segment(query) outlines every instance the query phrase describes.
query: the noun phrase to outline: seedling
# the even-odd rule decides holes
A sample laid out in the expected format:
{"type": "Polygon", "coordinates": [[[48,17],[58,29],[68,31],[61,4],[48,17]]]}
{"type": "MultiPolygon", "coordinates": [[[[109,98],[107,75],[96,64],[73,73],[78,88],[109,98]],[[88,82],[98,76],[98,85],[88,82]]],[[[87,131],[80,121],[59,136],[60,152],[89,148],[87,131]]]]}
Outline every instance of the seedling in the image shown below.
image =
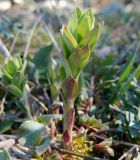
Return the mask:
{"type": "Polygon", "coordinates": [[[3,76],[3,80],[6,85],[6,87],[7,91],[14,95],[15,96],[19,98],[21,98],[23,95],[24,90],[26,81],[26,77],[22,71],[21,73],[22,67],[22,61],[20,57],[11,57],[7,59],[6,59],[3,70],[2,74],[3,76]]]}
{"type": "Polygon", "coordinates": [[[61,77],[63,81],[62,85],[62,89],[64,106],[64,118],[63,127],[64,147],[70,149],[71,149],[72,141],[72,133],[74,122],[74,117],[75,113],[74,106],[74,102],[78,95],[79,91],[78,82],[80,74],[83,70],[85,66],[89,61],[91,53],[97,42],[101,34],[103,23],[98,23],[100,24],[95,25],[95,18],[93,14],[92,9],[88,9],[86,12],[82,12],[81,8],[76,8],[73,12],[71,17],[67,25],[63,25],[61,31],[61,40],[63,51],[63,56],[62,54],[63,61],[63,65],[61,69],[61,77]]]}

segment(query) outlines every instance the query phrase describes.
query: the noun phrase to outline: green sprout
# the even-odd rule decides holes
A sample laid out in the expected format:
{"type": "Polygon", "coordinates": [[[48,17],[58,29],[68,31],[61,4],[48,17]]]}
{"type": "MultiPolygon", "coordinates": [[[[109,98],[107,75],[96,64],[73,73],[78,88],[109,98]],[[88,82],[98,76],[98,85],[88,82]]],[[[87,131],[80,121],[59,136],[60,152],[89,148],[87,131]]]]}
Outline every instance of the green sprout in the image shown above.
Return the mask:
{"type": "Polygon", "coordinates": [[[71,17],[67,25],[63,25],[61,31],[61,42],[64,54],[62,55],[63,61],[63,66],[62,66],[60,71],[61,73],[61,77],[63,81],[62,84],[62,89],[64,105],[64,120],[63,129],[64,147],[70,149],[71,149],[72,145],[72,132],[74,124],[74,117],[75,113],[74,106],[74,102],[78,95],[79,91],[78,82],[80,74],[83,70],[85,66],[89,61],[91,56],[91,53],[96,44],[100,37],[103,26],[103,22],[96,25],[95,24],[95,18],[93,14],[92,9],[88,9],[86,12],[82,12],[80,8],[76,8],[73,12],[71,17]]]}
{"type": "Polygon", "coordinates": [[[23,72],[21,72],[23,64],[22,65],[22,61],[20,57],[11,57],[7,59],[6,60],[4,64],[2,75],[4,83],[6,84],[6,88],[8,92],[9,92],[18,98],[21,98],[23,95],[24,90],[26,81],[26,77],[23,72]]]}

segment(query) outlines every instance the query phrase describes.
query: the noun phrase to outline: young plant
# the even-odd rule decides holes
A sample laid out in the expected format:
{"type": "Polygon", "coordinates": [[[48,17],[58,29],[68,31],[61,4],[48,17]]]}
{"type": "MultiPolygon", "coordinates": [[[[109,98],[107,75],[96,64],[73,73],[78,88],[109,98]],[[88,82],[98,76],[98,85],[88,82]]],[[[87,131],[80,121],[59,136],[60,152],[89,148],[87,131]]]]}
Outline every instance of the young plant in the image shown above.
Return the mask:
{"type": "Polygon", "coordinates": [[[2,68],[2,79],[6,89],[6,93],[9,93],[13,95],[13,97],[19,100],[21,104],[22,107],[23,105],[22,109],[28,116],[29,117],[31,118],[31,115],[28,103],[28,92],[29,88],[27,84],[27,77],[23,71],[22,72],[23,64],[22,60],[19,56],[17,57],[13,57],[11,56],[6,59],[2,68]]]}
{"type": "Polygon", "coordinates": [[[2,74],[3,82],[6,84],[6,88],[8,92],[9,92],[18,98],[21,98],[23,95],[24,90],[26,82],[26,76],[21,72],[23,64],[22,65],[22,61],[20,57],[11,57],[7,59],[6,58],[4,65],[2,74]]]}
{"type": "Polygon", "coordinates": [[[89,9],[85,12],[82,12],[80,8],[76,8],[73,12],[71,17],[67,25],[63,25],[63,26],[61,30],[61,41],[64,54],[62,56],[63,61],[63,65],[60,71],[61,73],[61,77],[63,81],[62,85],[62,89],[64,105],[64,120],[63,129],[64,147],[70,149],[71,149],[72,141],[72,133],[74,122],[74,117],[75,113],[74,106],[74,102],[78,95],[79,90],[78,83],[80,73],[81,73],[85,66],[88,62],[90,58],[91,53],[99,38],[101,34],[102,26],[103,28],[103,23],[100,23],[94,26],[95,18],[91,9],[89,9]]]}

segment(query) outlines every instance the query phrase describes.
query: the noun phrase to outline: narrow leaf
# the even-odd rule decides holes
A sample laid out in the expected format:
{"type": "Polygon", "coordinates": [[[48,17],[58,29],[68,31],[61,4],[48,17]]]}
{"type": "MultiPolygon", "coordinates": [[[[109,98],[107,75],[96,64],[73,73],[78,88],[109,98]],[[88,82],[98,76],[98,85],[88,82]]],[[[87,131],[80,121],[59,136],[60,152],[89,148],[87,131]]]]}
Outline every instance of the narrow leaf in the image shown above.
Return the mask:
{"type": "Polygon", "coordinates": [[[11,129],[12,125],[13,125],[13,121],[9,121],[3,120],[5,121],[0,121],[0,133],[3,133],[11,129]]]}
{"type": "Polygon", "coordinates": [[[77,11],[76,8],[73,12],[71,17],[68,23],[68,27],[71,32],[75,38],[76,36],[77,38],[77,33],[76,29],[78,25],[77,11]]]}
{"type": "Polygon", "coordinates": [[[86,12],[86,16],[87,14],[90,18],[90,29],[93,29],[95,20],[95,17],[93,16],[93,12],[91,8],[89,8],[86,12]]]}
{"type": "Polygon", "coordinates": [[[129,74],[130,74],[131,70],[133,67],[136,57],[136,52],[130,56],[128,63],[127,63],[123,72],[120,77],[119,81],[118,82],[119,84],[125,81],[129,74]]]}
{"type": "Polygon", "coordinates": [[[65,57],[68,58],[70,54],[70,50],[68,48],[66,44],[63,36],[60,36],[60,40],[63,50],[65,57]]]}
{"type": "Polygon", "coordinates": [[[21,90],[14,85],[11,84],[6,87],[7,91],[14,95],[15,96],[19,98],[21,98],[23,94],[21,90]]]}
{"type": "Polygon", "coordinates": [[[90,17],[85,14],[81,19],[78,26],[77,30],[78,34],[78,42],[81,38],[85,37],[85,36],[90,30],[90,17]]]}
{"type": "Polygon", "coordinates": [[[79,24],[79,21],[83,14],[82,10],[78,7],[76,9],[78,21],[79,24]]]}
{"type": "Polygon", "coordinates": [[[69,30],[67,26],[63,26],[62,28],[62,32],[61,32],[66,45],[69,51],[70,52],[71,52],[76,48],[78,47],[78,44],[75,38],[69,30]]]}
{"type": "Polygon", "coordinates": [[[7,149],[5,148],[1,150],[0,151],[0,159],[3,160],[12,160],[12,159],[7,149]]]}
{"type": "Polygon", "coordinates": [[[134,76],[137,80],[140,76],[140,64],[136,69],[130,76],[130,77],[125,84],[126,88],[129,88],[130,86],[130,82],[133,80],[134,76]]]}

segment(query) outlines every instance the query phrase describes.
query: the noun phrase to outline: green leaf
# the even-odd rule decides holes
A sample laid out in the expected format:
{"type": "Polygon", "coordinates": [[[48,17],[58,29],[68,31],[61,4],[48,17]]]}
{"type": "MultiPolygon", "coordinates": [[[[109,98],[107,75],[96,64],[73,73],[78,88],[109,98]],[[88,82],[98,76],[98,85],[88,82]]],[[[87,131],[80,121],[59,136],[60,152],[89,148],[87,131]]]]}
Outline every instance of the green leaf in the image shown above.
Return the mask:
{"type": "Polygon", "coordinates": [[[58,73],[60,66],[58,65],[57,58],[56,60],[52,58],[51,57],[49,64],[47,72],[48,70],[48,77],[50,81],[50,84],[53,84],[58,78],[58,74],[60,73],[58,73]]]}
{"type": "Polygon", "coordinates": [[[70,52],[66,44],[63,36],[61,34],[60,38],[61,42],[61,46],[62,46],[65,57],[68,58],[70,56],[70,52]]]}
{"type": "Polygon", "coordinates": [[[20,57],[19,56],[14,58],[12,59],[14,60],[12,60],[18,70],[21,70],[22,68],[22,61],[20,57]]]}
{"type": "Polygon", "coordinates": [[[0,54],[0,69],[1,69],[4,63],[4,58],[2,54],[0,54]]]}
{"type": "Polygon", "coordinates": [[[50,114],[46,115],[42,115],[37,117],[38,122],[45,124],[45,125],[49,123],[51,119],[62,119],[62,114],[50,114]]]}
{"type": "Polygon", "coordinates": [[[3,133],[11,129],[12,125],[13,125],[13,121],[8,121],[4,120],[6,121],[0,121],[0,133],[3,133]]]}
{"type": "Polygon", "coordinates": [[[2,77],[4,82],[7,84],[11,83],[12,79],[12,77],[8,72],[7,74],[6,70],[3,70],[2,77]]]}
{"type": "Polygon", "coordinates": [[[69,77],[67,76],[72,75],[72,72],[69,64],[68,63],[68,62],[65,56],[62,54],[63,67],[64,67],[66,77],[69,77]]]}
{"type": "Polygon", "coordinates": [[[40,71],[40,72],[44,72],[47,68],[49,63],[50,57],[53,47],[53,45],[51,44],[49,45],[44,47],[39,50],[35,55],[33,59],[33,63],[35,64],[36,69],[40,71]]]}
{"type": "Polygon", "coordinates": [[[51,142],[49,138],[50,137],[46,137],[43,139],[43,143],[41,145],[37,146],[36,147],[36,152],[38,156],[40,156],[47,151],[48,147],[49,147],[51,142]]]}
{"type": "Polygon", "coordinates": [[[103,125],[102,126],[102,122],[99,118],[99,120],[94,117],[95,116],[90,117],[86,114],[82,114],[84,115],[81,115],[80,120],[81,125],[82,124],[96,128],[101,128],[103,125]]]}
{"type": "Polygon", "coordinates": [[[58,94],[58,90],[59,90],[56,83],[50,86],[51,96],[52,100],[55,100],[57,98],[58,94]]]}
{"type": "Polygon", "coordinates": [[[129,130],[130,134],[132,138],[138,138],[140,133],[137,131],[138,130],[132,127],[130,127],[129,130]]]}
{"type": "Polygon", "coordinates": [[[5,65],[3,71],[3,79],[5,83],[10,84],[13,78],[18,71],[19,73],[21,68],[22,70],[22,61],[20,57],[14,57],[16,58],[11,57],[13,58],[9,57],[12,59],[7,59],[5,63],[5,65]]]}
{"type": "Polygon", "coordinates": [[[73,77],[76,78],[78,77],[80,73],[88,62],[90,57],[90,50],[88,45],[84,46],[83,48],[79,48],[70,56],[68,61],[72,71],[73,77]]]}
{"type": "Polygon", "coordinates": [[[13,60],[11,60],[13,59],[9,60],[7,64],[5,64],[5,70],[8,74],[12,76],[13,74],[14,76],[14,72],[15,73],[17,69],[15,64],[13,60]]]}
{"type": "MultiPolygon", "coordinates": [[[[138,45],[135,51],[135,53],[130,56],[128,61],[127,64],[126,64],[124,69],[122,73],[118,82],[118,90],[119,92],[118,91],[117,93],[115,89],[114,92],[112,95],[111,100],[111,104],[115,103],[115,102],[118,98],[118,93],[120,92],[123,92],[122,91],[121,85],[123,81],[124,83],[126,81],[126,88],[127,87],[131,86],[130,85],[131,79],[134,78],[130,76],[130,77],[129,79],[128,77],[131,71],[133,67],[136,57],[136,54],[139,48],[139,45],[138,45]],[[127,80],[127,77],[128,79],[128,81],[125,80],[127,80]]],[[[136,72],[137,76],[139,76],[139,73],[136,72]]]]}
{"type": "Polygon", "coordinates": [[[131,55],[129,59],[127,64],[126,65],[124,70],[120,77],[120,78],[118,82],[119,84],[125,81],[128,76],[130,73],[133,67],[136,57],[136,51],[135,53],[131,55]]]}
{"type": "Polygon", "coordinates": [[[11,81],[12,85],[13,85],[20,89],[22,92],[25,86],[26,80],[25,74],[19,71],[17,71],[13,77],[12,82],[11,81]]]}
{"type": "Polygon", "coordinates": [[[129,124],[129,131],[132,138],[138,138],[140,134],[140,123],[136,122],[132,122],[132,120],[129,124]]]}
{"type": "Polygon", "coordinates": [[[77,40],[77,30],[76,32],[78,24],[77,10],[76,8],[73,12],[71,17],[68,23],[68,27],[70,31],[77,40]]]}
{"type": "Polygon", "coordinates": [[[85,14],[89,16],[90,18],[90,30],[93,29],[95,20],[95,16],[94,18],[92,8],[89,8],[86,12],[85,14]]]}
{"type": "Polygon", "coordinates": [[[5,148],[1,150],[0,151],[0,159],[3,160],[12,160],[12,159],[7,149],[5,148]]]}
{"type": "Polygon", "coordinates": [[[83,14],[82,10],[78,7],[76,9],[78,21],[79,24],[79,21],[83,14]]]}
{"type": "Polygon", "coordinates": [[[60,70],[60,74],[61,80],[62,82],[66,77],[66,73],[64,67],[65,66],[61,66],[60,70]]]}
{"type": "Polygon", "coordinates": [[[87,45],[85,44],[89,44],[91,52],[92,50],[95,46],[100,37],[103,27],[103,23],[104,22],[100,23],[94,27],[91,31],[92,32],[90,32],[80,41],[79,46],[81,47],[87,45]]]}
{"type": "Polygon", "coordinates": [[[20,135],[19,143],[26,146],[35,146],[40,145],[41,141],[42,141],[45,128],[45,125],[42,124],[35,121],[29,120],[30,121],[26,121],[20,126],[19,131],[19,137],[20,135]]]}
{"type": "MultiPolygon", "coordinates": [[[[94,48],[100,37],[103,29],[104,23],[103,21],[96,26],[95,27],[93,30],[94,30],[92,34],[92,35],[89,36],[90,42],[89,40],[90,46],[90,50],[92,50],[94,48]],[[94,38],[93,39],[93,37],[94,37],[94,38]]],[[[91,32],[92,32],[92,31],[91,30],[91,32]]]]}
{"type": "Polygon", "coordinates": [[[77,31],[78,33],[78,41],[82,40],[80,39],[86,36],[85,35],[90,31],[90,17],[89,16],[85,14],[81,19],[78,25],[77,31]]]}
{"type": "Polygon", "coordinates": [[[17,87],[11,84],[6,87],[7,91],[14,95],[15,96],[19,98],[21,98],[23,94],[21,90],[17,87]]]}
{"type": "Polygon", "coordinates": [[[136,69],[130,76],[126,83],[125,82],[125,87],[128,88],[131,86],[130,84],[134,77],[137,79],[140,77],[140,64],[136,69]]]}
{"type": "Polygon", "coordinates": [[[68,27],[63,25],[61,32],[62,34],[62,38],[64,41],[70,53],[72,53],[74,49],[78,47],[78,44],[75,38],[69,30],[68,27]]]}

